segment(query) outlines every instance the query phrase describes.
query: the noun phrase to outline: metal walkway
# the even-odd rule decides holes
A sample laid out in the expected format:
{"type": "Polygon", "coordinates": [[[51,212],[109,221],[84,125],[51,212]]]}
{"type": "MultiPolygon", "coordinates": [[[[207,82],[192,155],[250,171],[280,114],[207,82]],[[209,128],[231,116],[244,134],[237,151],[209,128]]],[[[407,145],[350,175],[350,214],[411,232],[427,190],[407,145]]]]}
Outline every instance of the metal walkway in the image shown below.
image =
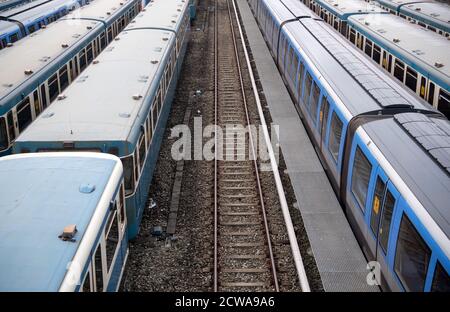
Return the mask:
{"type": "Polygon", "coordinates": [[[272,58],[246,0],[237,0],[237,2],[249,44],[274,124],[279,125],[281,147],[293,188],[319,271],[325,291],[379,291],[378,287],[366,284],[366,277],[369,272],[366,267],[367,263],[348,223],[346,218],[300,119],[272,58]]]}

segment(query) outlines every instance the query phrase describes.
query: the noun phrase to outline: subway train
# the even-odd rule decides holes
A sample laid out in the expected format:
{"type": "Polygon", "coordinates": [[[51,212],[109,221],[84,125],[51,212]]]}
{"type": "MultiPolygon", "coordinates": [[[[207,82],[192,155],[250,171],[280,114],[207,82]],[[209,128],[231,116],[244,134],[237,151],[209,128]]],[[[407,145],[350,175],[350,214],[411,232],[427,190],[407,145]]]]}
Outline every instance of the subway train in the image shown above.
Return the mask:
{"type": "Polygon", "coordinates": [[[112,155],[98,153],[78,152],[76,153],[46,153],[13,155],[0,158],[0,175],[8,178],[8,182],[1,185],[0,192],[0,281],[0,291],[33,291],[44,292],[67,291],[114,291],[118,289],[128,254],[127,224],[125,210],[123,168],[120,159],[112,155]]]}
{"type": "Polygon", "coordinates": [[[136,236],[148,196],[149,189],[165,127],[187,45],[190,27],[188,0],[153,0],[145,8],[123,32],[94,61],[56,100],[16,139],[13,149],[15,153],[59,151],[93,151],[113,154],[121,158],[124,168],[125,192],[127,211],[128,232],[130,240],[136,236]]]}
{"type": "Polygon", "coordinates": [[[0,12],[0,50],[41,28],[53,22],[79,7],[88,3],[87,0],[37,0],[17,7],[0,12]]]}
{"type": "Polygon", "coordinates": [[[0,0],[0,12],[9,9],[19,6],[34,0],[0,0]]]}
{"type": "Polygon", "coordinates": [[[378,67],[323,20],[311,15],[311,10],[298,0],[250,0],[248,1],[286,85],[327,173],[357,238],[368,261],[375,261],[375,268],[382,273],[377,281],[382,289],[396,291],[450,291],[450,222],[450,123],[443,114],[434,109],[378,67]]]}
{"type": "Polygon", "coordinates": [[[429,0],[365,0],[368,1],[372,1],[376,3],[385,10],[391,13],[399,16],[407,20],[418,24],[419,25],[446,37],[450,36],[450,6],[446,3],[429,0]]]}
{"type": "Polygon", "coordinates": [[[372,4],[359,0],[308,0],[309,6],[317,14],[337,30],[375,62],[390,73],[418,95],[450,118],[450,54],[450,41],[444,37],[401,18],[382,11],[382,9],[372,4]]]}
{"type": "Polygon", "coordinates": [[[9,154],[15,138],[73,81],[116,36],[138,13],[142,9],[141,0],[94,0],[63,18],[6,48],[0,51],[0,156],[9,154]]]}

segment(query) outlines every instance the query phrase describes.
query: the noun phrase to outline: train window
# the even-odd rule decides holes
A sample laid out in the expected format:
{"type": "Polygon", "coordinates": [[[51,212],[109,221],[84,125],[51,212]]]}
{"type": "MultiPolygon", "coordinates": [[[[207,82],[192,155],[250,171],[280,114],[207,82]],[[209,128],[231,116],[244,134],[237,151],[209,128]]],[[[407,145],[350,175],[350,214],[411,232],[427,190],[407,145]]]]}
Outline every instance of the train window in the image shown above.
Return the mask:
{"type": "Polygon", "coordinates": [[[394,71],[394,76],[402,82],[404,81],[404,76],[405,68],[404,63],[397,59],[395,60],[394,71]]]}
{"type": "Polygon", "coordinates": [[[331,131],[330,131],[328,147],[330,152],[332,156],[336,163],[338,160],[339,150],[341,138],[343,124],[335,112],[334,111],[332,116],[331,123],[331,131]]]}
{"type": "Polygon", "coordinates": [[[49,89],[49,93],[50,101],[51,102],[56,98],[59,93],[58,79],[57,74],[55,74],[51,77],[50,78],[48,82],[49,89]]]}
{"type": "Polygon", "coordinates": [[[446,117],[450,119],[450,94],[444,90],[442,88],[440,91],[438,103],[438,110],[442,112],[446,117]]]}
{"type": "Polygon", "coordinates": [[[42,107],[45,109],[47,106],[47,100],[45,84],[41,85],[41,93],[42,107]]]}
{"type": "Polygon", "coordinates": [[[28,30],[30,34],[34,32],[36,30],[35,25],[30,25],[28,28],[28,30]]]}
{"type": "Polygon", "coordinates": [[[449,275],[443,267],[439,261],[437,261],[431,289],[432,292],[450,292],[450,280],[449,275]]]}
{"type": "Polygon", "coordinates": [[[17,115],[19,128],[19,132],[21,132],[31,123],[32,119],[31,107],[29,98],[28,97],[20,103],[17,108],[17,115]]]}
{"type": "Polygon", "coordinates": [[[37,88],[33,93],[33,102],[34,104],[35,116],[38,116],[40,113],[40,105],[38,92],[37,88]]]}
{"type": "Polygon", "coordinates": [[[289,49],[287,59],[285,64],[286,68],[285,67],[286,73],[291,77],[292,67],[293,49],[290,47],[287,48],[289,49]]]}
{"type": "Polygon", "coordinates": [[[381,224],[378,236],[379,243],[385,253],[386,253],[388,245],[389,240],[390,228],[393,212],[395,205],[395,199],[391,192],[387,190],[383,207],[382,211],[382,215],[381,224]]]}
{"type": "Polygon", "coordinates": [[[152,135],[151,118],[151,116],[148,116],[146,121],[147,135],[148,133],[147,138],[147,146],[150,146],[150,143],[152,135]]]}
{"type": "Polygon", "coordinates": [[[101,244],[99,244],[95,253],[94,260],[95,258],[95,271],[96,291],[98,292],[102,292],[103,290],[103,276],[102,263],[101,248],[101,244]]]}
{"type": "Polygon", "coordinates": [[[109,42],[111,42],[113,38],[112,29],[111,25],[108,29],[107,33],[108,41],[109,42]]]}
{"type": "Polygon", "coordinates": [[[417,84],[417,72],[408,66],[406,72],[406,78],[405,83],[409,88],[415,92],[416,92],[417,84]]]}
{"type": "Polygon", "coordinates": [[[9,137],[9,141],[12,142],[15,138],[16,137],[15,133],[15,129],[13,117],[12,111],[9,111],[7,115],[7,121],[9,137]]]}
{"type": "Polygon", "coordinates": [[[125,209],[124,192],[124,185],[122,184],[119,193],[120,191],[119,199],[120,197],[120,208],[119,212],[120,216],[120,223],[123,224],[125,223],[125,209]]]}
{"type": "Polygon", "coordinates": [[[312,83],[312,78],[308,71],[306,73],[305,88],[303,94],[303,101],[305,106],[309,105],[308,104],[309,97],[312,83]]]}
{"type": "Polygon", "coordinates": [[[105,33],[102,33],[100,36],[100,50],[103,50],[106,46],[106,37],[105,33]]]}
{"type": "Polygon", "coordinates": [[[88,270],[84,279],[81,289],[82,292],[90,292],[92,291],[91,284],[91,275],[89,269],[88,270]]]}
{"type": "Polygon", "coordinates": [[[132,155],[129,156],[122,159],[123,166],[124,170],[124,179],[125,185],[126,195],[132,194],[134,191],[134,172],[132,155]]]}
{"type": "Polygon", "coordinates": [[[153,104],[152,114],[152,118],[153,132],[154,133],[156,128],[158,117],[157,106],[155,105],[156,103],[153,104]]]}
{"type": "Polygon", "coordinates": [[[10,38],[10,42],[13,43],[17,41],[18,41],[18,35],[19,34],[15,33],[11,35],[10,38]]]}
{"type": "Polygon", "coordinates": [[[1,41],[1,44],[3,48],[7,46],[7,41],[4,37],[1,41]]]}
{"type": "Polygon", "coordinates": [[[323,97],[322,102],[322,104],[320,114],[320,122],[319,133],[323,133],[322,139],[326,138],[325,137],[325,134],[327,119],[329,108],[329,103],[327,98],[323,97]]]}
{"type": "Polygon", "coordinates": [[[69,83],[68,71],[67,70],[67,65],[65,65],[59,70],[60,88],[62,92],[68,85],[69,83]]]}
{"type": "Polygon", "coordinates": [[[378,45],[374,44],[373,49],[373,55],[372,57],[374,61],[378,64],[380,64],[381,56],[381,49],[378,45]]]}
{"type": "Polygon", "coordinates": [[[107,226],[106,245],[105,244],[106,250],[107,272],[111,272],[113,260],[120,241],[118,218],[117,217],[117,201],[114,204],[114,211],[112,211],[107,222],[107,226]]]}
{"type": "Polygon", "coordinates": [[[423,98],[425,98],[425,93],[426,83],[426,79],[423,75],[421,78],[420,92],[420,96],[423,98]]]}
{"type": "Polygon", "coordinates": [[[353,169],[352,174],[351,184],[351,188],[352,192],[356,199],[362,211],[365,211],[365,206],[367,197],[368,189],[372,168],[371,164],[365,155],[362,151],[358,145],[355,152],[353,169]]]}
{"type": "Polygon", "coordinates": [[[370,57],[372,57],[372,49],[373,45],[371,40],[370,42],[370,40],[366,38],[365,43],[365,48],[364,50],[366,54],[370,57]]]}
{"type": "Polygon", "coordinates": [[[298,56],[294,53],[292,62],[291,71],[291,75],[290,75],[293,82],[295,82],[295,75],[297,71],[298,65],[299,59],[298,61],[298,56]]]}
{"type": "Polygon", "coordinates": [[[139,140],[139,152],[140,168],[142,169],[144,164],[146,152],[145,141],[145,136],[143,131],[139,140]]]}
{"type": "Polygon", "coordinates": [[[428,101],[432,106],[434,103],[434,99],[435,85],[434,83],[430,81],[428,96],[428,101]]]}
{"type": "Polygon", "coordinates": [[[300,63],[300,65],[297,77],[297,91],[299,98],[301,95],[302,87],[303,75],[304,71],[304,67],[303,63],[300,63]]]}
{"type": "Polygon", "coordinates": [[[352,28],[350,28],[349,37],[350,41],[354,44],[356,45],[356,33],[354,29],[352,28]]]}
{"type": "Polygon", "coordinates": [[[319,99],[320,93],[320,89],[318,85],[314,82],[312,94],[310,109],[310,113],[313,121],[313,124],[316,124],[317,116],[317,111],[319,103],[320,97],[319,99]]]}
{"type": "Polygon", "coordinates": [[[90,62],[91,64],[91,62],[93,58],[93,51],[92,44],[89,44],[86,48],[86,56],[88,65],[90,62]]]}
{"type": "Polygon", "coordinates": [[[375,192],[373,197],[372,208],[370,223],[371,228],[374,235],[377,236],[381,212],[381,208],[383,201],[384,193],[386,185],[385,184],[383,180],[382,181],[380,177],[377,177],[377,179],[375,187],[375,192]]]}
{"type": "Polygon", "coordinates": [[[85,49],[83,49],[79,54],[79,62],[80,72],[84,70],[86,66],[87,62],[86,64],[86,58],[85,49]]]}
{"type": "Polygon", "coordinates": [[[405,214],[403,214],[400,226],[396,250],[394,265],[395,271],[406,290],[416,292],[425,290],[424,289],[425,280],[431,255],[431,251],[410,220],[405,214]]]}
{"type": "Polygon", "coordinates": [[[133,161],[134,170],[135,178],[136,183],[139,179],[139,175],[138,158],[138,154],[136,150],[135,149],[133,156],[134,154],[133,161]]]}
{"type": "Polygon", "coordinates": [[[8,142],[7,131],[6,121],[4,117],[0,117],[0,149],[2,150],[7,148],[9,144],[8,142]]]}

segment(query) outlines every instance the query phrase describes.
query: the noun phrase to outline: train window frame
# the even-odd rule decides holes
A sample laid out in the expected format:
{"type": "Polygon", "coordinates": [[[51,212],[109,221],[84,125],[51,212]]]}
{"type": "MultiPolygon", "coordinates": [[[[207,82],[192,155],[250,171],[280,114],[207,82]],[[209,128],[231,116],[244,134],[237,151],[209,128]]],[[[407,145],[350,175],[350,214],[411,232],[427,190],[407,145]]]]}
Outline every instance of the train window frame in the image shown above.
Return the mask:
{"type": "Polygon", "coordinates": [[[401,81],[403,83],[405,79],[405,64],[401,61],[396,58],[394,64],[394,77],[401,81]]]}
{"type": "Polygon", "coordinates": [[[358,143],[356,147],[354,154],[352,168],[352,172],[350,189],[352,194],[360,208],[363,213],[365,213],[367,200],[368,200],[368,195],[372,172],[373,168],[372,164],[358,143]]]}
{"type": "MultiPolygon", "coordinates": [[[[430,291],[433,292],[449,292],[450,290],[450,286],[448,286],[447,285],[447,283],[444,283],[448,288],[444,289],[438,289],[436,288],[442,284],[440,282],[437,286],[436,283],[440,277],[444,277],[445,279],[445,274],[444,276],[438,273],[442,273],[446,274],[446,277],[448,281],[449,279],[449,274],[442,265],[440,261],[436,259],[435,272],[434,270],[430,291]]],[[[450,281],[449,284],[450,285],[450,281]]]]}
{"type": "Polygon", "coordinates": [[[58,72],[59,76],[60,88],[61,92],[70,84],[69,81],[69,72],[67,67],[67,63],[60,68],[58,72]]]}
{"type": "Polygon", "coordinates": [[[33,101],[32,99],[34,111],[35,115],[33,116],[37,117],[40,113],[41,111],[40,102],[38,89],[35,89],[33,92],[33,101]]]}
{"type": "Polygon", "coordinates": [[[92,275],[92,266],[90,263],[86,273],[82,283],[81,283],[80,287],[80,291],[83,292],[93,292],[92,275]],[[85,285],[86,283],[87,281],[89,285],[85,285]],[[85,291],[85,287],[87,288],[85,291]]]}
{"type": "Polygon", "coordinates": [[[365,54],[371,58],[372,58],[373,42],[367,38],[365,38],[364,50],[365,54]]]}
{"type": "Polygon", "coordinates": [[[21,101],[17,106],[16,110],[18,129],[19,129],[19,133],[23,132],[26,127],[30,125],[33,120],[32,108],[30,99],[31,98],[27,97],[21,101]]]}
{"type": "Polygon", "coordinates": [[[409,66],[406,67],[405,81],[405,85],[413,91],[416,92],[418,79],[418,73],[413,69],[409,66]]]}
{"type": "Polygon", "coordinates": [[[138,157],[138,153],[136,149],[136,147],[133,154],[134,155],[133,160],[134,169],[135,173],[135,182],[137,186],[140,178],[140,171],[138,157]]]}
{"type": "Polygon", "coordinates": [[[54,101],[60,92],[59,87],[58,77],[58,73],[57,72],[49,78],[47,83],[49,92],[49,101],[50,103],[54,101]]]}
{"type": "Polygon", "coordinates": [[[305,67],[303,63],[304,62],[300,62],[300,64],[297,75],[297,93],[298,97],[301,97],[302,93],[302,89],[303,85],[302,86],[303,80],[303,79],[305,67]]]}
{"type": "Polygon", "coordinates": [[[428,95],[428,104],[429,102],[432,106],[434,103],[435,86],[435,83],[431,81],[429,82],[428,95]]]}
{"type": "Polygon", "coordinates": [[[313,80],[308,70],[306,70],[305,79],[305,84],[303,92],[303,102],[306,108],[309,104],[309,100],[312,84],[313,80]]]}
{"type": "Polygon", "coordinates": [[[450,118],[450,93],[449,93],[445,90],[441,88],[440,89],[438,97],[437,109],[443,113],[449,120],[450,118]],[[444,106],[445,104],[445,107],[441,107],[444,106]]]}
{"type": "Polygon", "coordinates": [[[372,59],[378,64],[380,64],[382,51],[380,47],[376,44],[374,42],[373,46],[372,59]]]}
{"type": "Polygon", "coordinates": [[[356,32],[354,28],[350,27],[349,30],[350,28],[349,34],[349,38],[350,42],[354,44],[355,46],[356,44],[356,32]]]}
{"type": "Polygon", "coordinates": [[[386,192],[387,184],[382,178],[378,175],[376,179],[375,184],[372,201],[371,211],[370,218],[370,227],[372,231],[373,235],[378,236],[379,228],[380,225],[382,208],[386,192]]]}
{"type": "Polygon", "coordinates": [[[297,71],[299,60],[299,59],[298,55],[297,55],[294,50],[293,57],[291,67],[291,71],[290,76],[293,83],[295,83],[295,75],[297,71]]]}
{"type": "Polygon", "coordinates": [[[134,167],[133,154],[130,155],[123,158],[122,159],[123,169],[124,175],[124,179],[125,195],[127,196],[134,193],[135,187],[134,167]]]}
{"type": "Polygon", "coordinates": [[[79,53],[78,55],[79,69],[80,74],[87,66],[87,62],[86,55],[84,47],[79,53]]]}
{"type": "MultiPolygon", "coordinates": [[[[417,292],[425,290],[425,284],[428,270],[431,260],[432,251],[426,242],[405,212],[403,212],[399,226],[394,259],[394,270],[397,277],[400,281],[405,290],[417,292]],[[412,283],[406,279],[406,277],[402,269],[398,267],[400,257],[403,261],[408,253],[407,250],[402,249],[402,240],[412,245],[415,238],[417,240],[413,247],[408,249],[411,251],[417,256],[420,252],[419,247],[426,254],[423,263],[423,269],[420,276],[421,282],[417,280],[412,283]],[[407,230],[409,230],[408,234],[406,235],[407,239],[402,239],[402,234],[407,230]],[[405,230],[404,225],[409,228],[405,230]]],[[[417,265],[417,259],[414,261],[410,261],[417,265]]]]}
{"type": "Polygon", "coordinates": [[[95,276],[93,279],[95,283],[95,291],[98,292],[103,292],[104,286],[104,271],[102,245],[102,239],[101,239],[93,255],[93,257],[92,262],[94,267],[93,270],[93,275],[95,276]],[[99,270],[101,273],[99,277],[98,275],[99,270]],[[97,268],[99,264],[100,268],[97,268]]]}
{"type": "Polygon", "coordinates": [[[120,187],[119,194],[119,219],[121,226],[121,231],[123,232],[125,228],[126,219],[125,204],[125,189],[124,182],[122,182],[120,187]]]}
{"type": "Polygon", "coordinates": [[[4,150],[8,148],[9,146],[9,140],[7,128],[7,122],[5,117],[1,115],[0,120],[0,150],[4,150]]]}
{"type": "Polygon", "coordinates": [[[378,237],[377,241],[384,253],[387,254],[388,246],[389,246],[390,234],[394,212],[396,205],[397,201],[395,197],[389,189],[387,188],[384,199],[382,208],[381,217],[379,228],[378,237]],[[392,204],[388,206],[388,200],[392,200],[390,199],[394,200],[392,204]]]}
{"type": "Polygon", "coordinates": [[[44,109],[48,106],[47,89],[45,83],[40,86],[41,101],[42,103],[42,108],[44,109]]]}
{"type": "Polygon", "coordinates": [[[321,135],[323,142],[325,139],[326,129],[328,117],[329,112],[330,104],[327,97],[326,96],[322,96],[321,102],[321,106],[319,118],[320,125],[319,130],[319,134],[321,135]]]}
{"type": "Polygon", "coordinates": [[[309,106],[310,110],[309,110],[314,126],[316,126],[317,122],[317,112],[319,104],[321,91],[319,86],[315,80],[311,91],[311,98],[310,102],[311,102],[309,106]]]}
{"type": "Polygon", "coordinates": [[[343,123],[337,113],[333,110],[331,119],[330,128],[330,132],[328,136],[328,149],[332,157],[332,158],[335,162],[337,164],[339,157],[340,146],[342,138],[343,123]],[[337,135],[335,134],[339,133],[339,140],[336,140],[337,135]],[[341,129],[337,132],[335,130],[337,129],[341,129]],[[336,122],[338,123],[336,126],[336,122]]]}
{"type": "Polygon", "coordinates": [[[119,219],[118,216],[118,208],[117,201],[114,201],[114,208],[111,212],[106,223],[105,232],[105,243],[106,265],[106,270],[107,274],[111,274],[114,267],[114,261],[116,253],[119,248],[121,240],[119,219]],[[114,237],[111,235],[116,235],[114,237]]]}
{"type": "Polygon", "coordinates": [[[11,110],[7,113],[6,117],[8,130],[9,141],[10,143],[14,141],[16,137],[16,129],[13,116],[13,111],[11,110]]]}
{"type": "Polygon", "coordinates": [[[145,135],[143,130],[138,141],[138,146],[139,160],[139,164],[142,171],[143,169],[143,168],[146,156],[146,152],[145,135]]]}
{"type": "Polygon", "coordinates": [[[153,132],[154,134],[157,124],[158,120],[158,116],[157,107],[154,101],[154,104],[152,108],[152,126],[153,132]]]}
{"type": "Polygon", "coordinates": [[[152,134],[151,117],[151,113],[150,113],[146,120],[146,125],[148,137],[147,135],[147,142],[148,148],[150,147],[152,138],[152,134]]]}

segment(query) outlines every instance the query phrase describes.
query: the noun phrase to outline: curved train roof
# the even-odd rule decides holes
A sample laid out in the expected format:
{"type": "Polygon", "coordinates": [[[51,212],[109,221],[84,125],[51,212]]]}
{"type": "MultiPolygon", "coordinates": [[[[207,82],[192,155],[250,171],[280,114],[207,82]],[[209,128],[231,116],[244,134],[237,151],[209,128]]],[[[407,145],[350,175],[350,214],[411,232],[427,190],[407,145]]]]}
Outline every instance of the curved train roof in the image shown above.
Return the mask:
{"type": "Polygon", "coordinates": [[[419,20],[424,21],[433,26],[440,29],[450,32],[450,5],[444,3],[432,2],[427,2],[423,3],[418,3],[408,4],[401,7],[400,10],[403,14],[407,14],[412,17],[419,20]]]}
{"type": "Polygon", "coordinates": [[[450,199],[450,122],[447,120],[429,117],[419,114],[408,113],[397,115],[393,118],[379,120],[367,123],[363,127],[380,150],[417,198],[446,235],[450,238],[450,211],[449,207],[450,199]]]}
{"type": "Polygon", "coordinates": [[[179,8],[184,13],[188,3],[181,0],[176,1],[155,0],[152,8],[146,7],[146,12],[142,12],[135,18],[136,22],[126,28],[119,36],[120,40],[112,42],[108,48],[97,57],[98,63],[90,66],[68,88],[64,93],[66,98],[55,102],[28,127],[15,142],[38,141],[129,141],[134,132],[141,130],[139,121],[147,115],[139,113],[148,111],[152,98],[145,98],[148,93],[154,93],[159,83],[159,76],[164,62],[169,56],[167,52],[174,42],[174,33],[167,30],[142,28],[156,28],[172,26],[175,31],[180,20],[179,8]],[[49,118],[45,118],[49,113],[54,114],[49,118]],[[178,21],[172,24],[172,19],[178,21]],[[155,65],[152,61],[158,61],[155,65]]]}
{"type": "Polygon", "coordinates": [[[4,181],[0,190],[0,261],[0,291],[58,291],[67,271],[67,266],[82,243],[82,239],[104,192],[108,188],[114,187],[114,191],[117,186],[108,184],[115,169],[122,166],[120,160],[112,155],[88,153],[45,153],[41,154],[24,154],[0,158],[0,175],[4,181]],[[64,242],[58,238],[65,227],[74,223],[78,230],[74,242],[64,242]],[[79,188],[87,184],[95,186],[93,193],[82,193],[79,188]]]}
{"type": "Polygon", "coordinates": [[[429,73],[434,81],[450,90],[450,41],[444,37],[417,25],[410,23],[399,17],[388,14],[368,14],[366,15],[357,15],[349,17],[349,23],[353,24],[367,36],[369,36],[379,44],[383,45],[396,54],[401,56],[400,58],[405,61],[416,70],[420,69],[421,73],[429,73]],[[441,63],[442,67],[434,66],[441,63]],[[394,39],[400,40],[394,43],[394,39]]]}
{"type": "Polygon", "coordinates": [[[33,0],[35,1],[31,1],[20,6],[18,6],[5,10],[4,9],[1,13],[1,16],[5,16],[7,17],[15,15],[23,11],[31,9],[31,8],[40,6],[49,1],[47,0],[33,0]]]}
{"type": "Polygon", "coordinates": [[[57,21],[17,42],[11,47],[0,50],[0,67],[2,70],[0,73],[0,113],[10,109],[10,107],[2,107],[7,104],[2,100],[19,86],[37,77],[40,71],[49,66],[59,59],[68,49],[81,41],[95,31],[98,27],[102,27],[102,22],[91,19],[98,19],[103,21],[107,19],[113,18],[115,14],[107,15],[112,9],[120,6],[120,3],[126,3],[132,0],[95,0],[89,4],[75,11],[70,15],[57,21]],[[27,75],[23,72],[29,69],[33,70],[33,75],[27,75]],[[67,44],[69,48],[62,48],[62,44],[67,44]],[[75,22],[73,18],[79,18],[75,22]],[[88,26],[93,29],[87,29],[88,26]]]}
{"type": "Polygon", "coordinates": [[[346,20],[349,15],[357,14],[372,13],[386,13],[382,8],[372,3],[367,2],[359,0],[315,0],[315,1],[341,19],[346,20]]]}
{"type": "Polygon", "coordinates": [[[25,23],[29,22],[51,13],[59,10],[63,8],[67,8],[68,9],[74,7],[79,6],[77,0],[55,0],[45,3],[35,8],[22,12],[19,11],[23,10],[22,7],[17,8],[18,12],[12,15],[10,11],[1,12],[0,16],[4,16],[9,17],[20,22],[25,23]]]}
{"type": "Polygon", "coordinates": [[[1,0],[0,3],[0,12],[7,10],[20,5],[24,5],[27,2],[32,0],[1,0]]]}
{"type": "Polygon", "coordinates": [[[397,10],[399,6],[404,5],[408,3],[417,3],[426,2],[430,2],[433,0],[373,0],[376,2],[380,4],[390,8],[394,10],[397,10]]]}

